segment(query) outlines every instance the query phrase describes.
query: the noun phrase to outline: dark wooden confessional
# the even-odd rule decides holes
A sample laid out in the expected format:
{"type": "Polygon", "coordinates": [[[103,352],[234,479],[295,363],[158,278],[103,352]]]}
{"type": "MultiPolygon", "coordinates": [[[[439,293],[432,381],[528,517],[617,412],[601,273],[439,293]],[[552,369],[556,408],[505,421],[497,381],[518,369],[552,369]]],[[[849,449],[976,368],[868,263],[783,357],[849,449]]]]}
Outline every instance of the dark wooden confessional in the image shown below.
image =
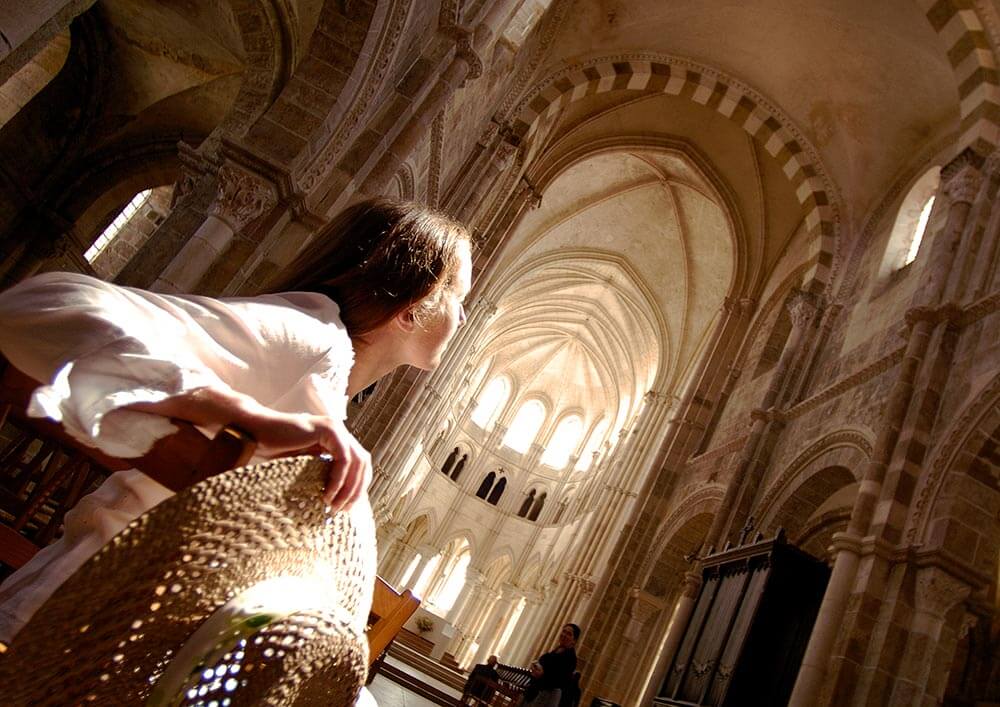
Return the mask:
{"type": "Polygon", "coordinates": [[[829,578],[829,569],[824,563],[787,543],[782,530],[771,540],[756,539],[751,543],[710,555],[703,560],[702,587],[683,637],[654,705],[714,707],[755,706],[779,707],[787,703],[829,578]]]}

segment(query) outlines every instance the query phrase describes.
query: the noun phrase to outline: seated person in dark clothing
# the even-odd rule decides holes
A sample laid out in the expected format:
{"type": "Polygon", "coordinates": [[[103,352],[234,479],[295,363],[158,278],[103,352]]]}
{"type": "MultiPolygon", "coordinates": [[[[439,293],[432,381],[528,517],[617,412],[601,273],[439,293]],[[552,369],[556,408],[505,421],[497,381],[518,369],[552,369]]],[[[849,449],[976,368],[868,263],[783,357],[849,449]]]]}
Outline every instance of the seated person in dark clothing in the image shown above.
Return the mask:
{"type": "Polygon", "coordinates": [[[579,684],[581,676],[579,672],[573,672],[568,682],[564,685],[560,699],[559,707],[578,707],[581,696],[581,689],[579,684]]]}
{"type": "Polygon", "coordinates": [[[472,697],[487,703],[492,697],[494,690],[485,680],[496,682],[499,676],[495,668],[498,661],[497,655],[490,655],[486,664],[478,664],[473,668],[463,689],[462,703],[465,703],[467,699],[472,697]]]}
{"type": "Polygon", "coordinates": [[[532,681],[524,694],[523,707],[559,707],[562,691],[569,686],[576,667],[575,645],[580,633],[580,628],[574,624],[566,624],[560,631],[557,648],[541,656],[530,666],[532,681]]]}

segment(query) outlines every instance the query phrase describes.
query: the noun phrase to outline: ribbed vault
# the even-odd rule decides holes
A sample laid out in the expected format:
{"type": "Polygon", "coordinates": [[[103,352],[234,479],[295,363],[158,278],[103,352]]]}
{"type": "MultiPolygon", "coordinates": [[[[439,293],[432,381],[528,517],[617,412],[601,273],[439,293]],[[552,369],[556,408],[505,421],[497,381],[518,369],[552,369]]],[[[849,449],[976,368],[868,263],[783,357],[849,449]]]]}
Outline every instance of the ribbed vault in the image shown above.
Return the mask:
{"type": "Polygon", "coordinates": [[[717,195],[698,167],[680,151],[634,147],[582,156],[546,184],[541,207],[528,214],[512,237],[499,271],[505,274],[487,288],[500,311],[478,350],[491,359],[493,372],[511,374],[519,398],[536,395],[550,402],[550,412],[581,410],[589,426],[604,416],[612,423],[607,432],[612,433],[636,414],[645,391],[672,392],[682,383],[730,286],[735,252],[730,220],[717,195]]]}

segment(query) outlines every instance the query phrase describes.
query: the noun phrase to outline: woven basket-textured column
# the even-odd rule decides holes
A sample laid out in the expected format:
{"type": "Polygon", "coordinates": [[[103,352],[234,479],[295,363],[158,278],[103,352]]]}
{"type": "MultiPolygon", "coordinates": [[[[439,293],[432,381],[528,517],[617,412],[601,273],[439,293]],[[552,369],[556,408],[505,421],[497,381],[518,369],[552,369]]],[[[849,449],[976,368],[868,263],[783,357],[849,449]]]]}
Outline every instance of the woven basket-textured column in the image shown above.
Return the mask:
{"type": "Polygon", "coordinates": [[[64,583],[21,631],[0,663],[5,705],[209,705],[350,705],[364,681],[367,662],[365,631],[375,573],[376,555],[374,524],[367,500],[347,512],[329,513],[319,500],[327,464],[316,457],[297,457],[245,467],[213,477],[165,501],[132,523],[64,583]]]}

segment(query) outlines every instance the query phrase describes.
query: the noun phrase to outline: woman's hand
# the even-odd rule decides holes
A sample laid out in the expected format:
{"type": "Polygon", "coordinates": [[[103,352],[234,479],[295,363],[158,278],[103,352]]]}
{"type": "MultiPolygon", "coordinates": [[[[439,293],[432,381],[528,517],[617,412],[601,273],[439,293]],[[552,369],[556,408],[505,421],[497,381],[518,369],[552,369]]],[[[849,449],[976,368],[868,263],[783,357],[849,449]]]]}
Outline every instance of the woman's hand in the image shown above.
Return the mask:
{"type": "Polygon", "coordinates": [[[257,453],[263,456],[279,457],[295,453],[326,453],[332,457],[322,500],[336,510],[348,508],[365,492],[372,478],[371,456],[340,421],[325,416],[302,413],[287,413],[267,408],[248,396],[230,390],[205,387],[197,389],[156,403],[142,403],[128,406],[133,409],[188,421],[198,425],[234,425],[253,436],[258,445],[257,453]]]}
{"type": "Polygon", "coordinates": [[[301,414],[288,414],[268,410],[266,414],[248,416],[236,424],[254,437],[258,444],[258,453],[264,456],[278,457],[296,453],[328,454],[331,459],[322,499],[335,510],[350,507],[367,490],[372,478],[372,467],[370,454],[347,429],[343,422],[324,416],[301,414]]]}

